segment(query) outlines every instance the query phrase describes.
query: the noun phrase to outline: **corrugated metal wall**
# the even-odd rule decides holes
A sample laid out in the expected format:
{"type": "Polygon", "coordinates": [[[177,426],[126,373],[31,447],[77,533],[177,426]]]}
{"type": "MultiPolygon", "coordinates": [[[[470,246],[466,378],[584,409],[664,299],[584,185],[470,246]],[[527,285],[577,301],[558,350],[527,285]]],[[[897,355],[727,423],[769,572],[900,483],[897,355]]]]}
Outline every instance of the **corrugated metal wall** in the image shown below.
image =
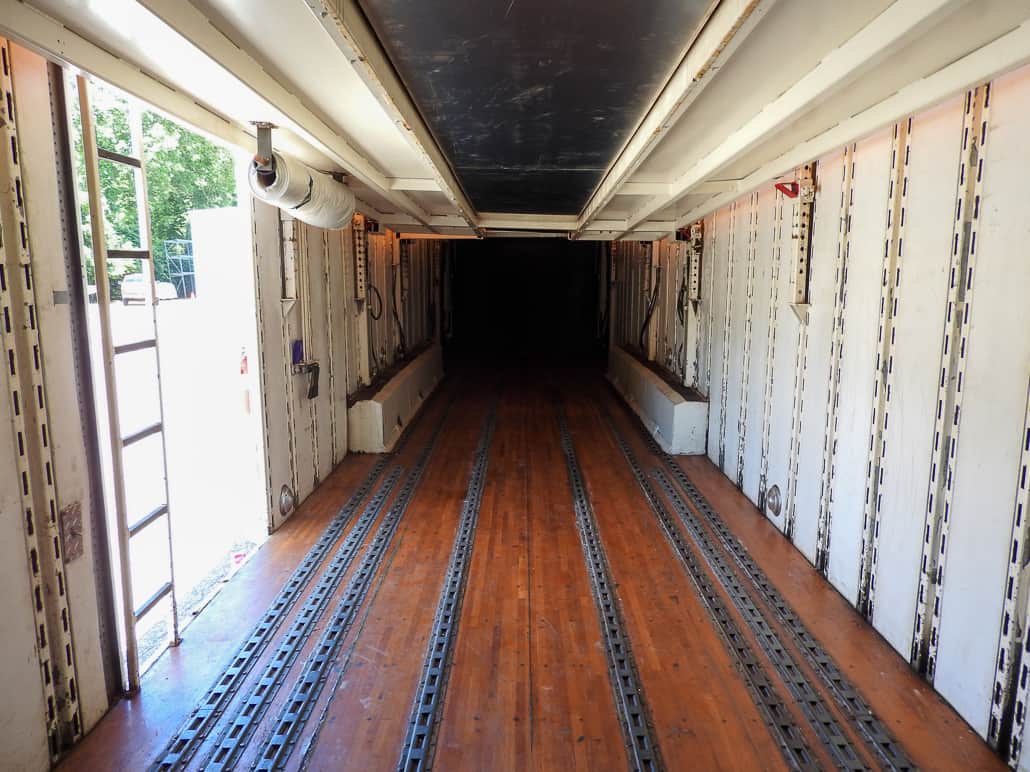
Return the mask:
{"type": "Polygon", "coordinates": [[[361,229],[326,231],[297,222],[257,200],[253,204],[255,264],[258,287],[270,525],[276,529],[285,519],[279,510],[279,492],[286,483],[301,502],[347,453],[347,397],[368,385],[411,352],[435,339],[437,280],[441,245],[432,240],[403,241],[390,231],[362,235],[361,229]],[[309,399],[310,373],[294,372],[293,345],[303,340],[304,361],[319,363],[319,396],[309,399]],[[356,297],[355,238],[364,238],[367,261],[365,300],[356,297]],[[283,253],[291,248],[296,255],[297,297],[284,300],[283,253]]]}
{"type": "Polygon", "coordinates": [[[699,307],[690,301],[689,274],[691,261],[696,259],[688,242],[663,240],[656,242],[614,242],[609,247],[614,277],[612,284],[612,343],[637,352],[662,367],[675,382],[698,388],[701,325],[703,320],[698,314],[699,307]],[[653,300],[653,307],[649,320],[647,311],[653,300]]]}
{"type": "Polygon", "coordinates": [[[614,295],[612,323],[613,327],[613,343],[639,352],[641,332],[653,290],[654,272],[652,268],[652,242],[616,242],[611,245],[613,264],[613,289],[614,295]]]}
{"type": "Polygon", "coordinates": [[[372,377],[386,370],[409,353],[417,350],[435,337],[436,299],[438,283],[434,278],[441,252],[440,241],[401,239],[391,231],[381,233],[370,233],[367,237],[371,363],[372,377]]]}
{"type": "Polygon", "coordinates": [[[0,38],[3,62],[0,90],[4,119],[0,204],[8,224],[12,213],[25,223],[24,242],[9,228],[0,238],[1,306],[18,281],[24,292],[5,329],[4,367],[0,369],[0,526],[0,638],[0,692],[7,697],[0,706],[0,769],[44,769],[50,766],[52,748],[47,735],[68,712],[78,721],[78,734],[91,728],[107,710],[109,688],[116,688],[117,671],[108,684],[105,669],[118,666],[105,646],[114,638],[107,602],[98,598],[98,588],[107,589],[105,544],[93,536],[104,520],[92,487],[86,415],[92,409],[84,395],[90,376],[78,367],[88,356],[88,344],[76,334],[84,331],[85,313],[76,301],[78,276],[70,274],[62,224],[75,228],[65,220],[69,180],[63,177],[62,154],[66,150],[56,141],[51,115],[51,99],[59,99],[60,73],[55,85],[50,82],[47,62],[35,53],[0,38]],[[34,399],[40,410],[33,417],[13,395],[25,391],[24,352],[30,352],[41,387],[34,399]],[[33,588],[41,588],[45,604],[53,610],[65,603],[71,625],[51,625],[47,634],[38,627],[33,611],[41,602],[33,588]],[[42,546],[50,533],[61,541],[53,561],[30,560],[29,542],[38,535],[42,546]],[[70,712],[53,703],[56,679],[75,678],[70,712]],[[50,458],[41,470],[24,463],[38,435],[50,458]],[[38,506],[22,495],[26,484],[47,489],[55,507],[38,506]],[[48,647],[62,645],[62,637],[75,647],[71,664],[64,651],[50,663],[48,647]],[[14,248],[21,240],[24,259],[14,248]],[[35,525],[27,528],[35,510],[35,525]]]}
{"type": "MultiPolygon", "coordinates": [[[[1025,622],[1024,574],[1030,429],[1027,425],[1030,336],[1027,295],[1030,284],[1030,194],[1023,178],[1030,165],[1030,71],[1024,69],[817,160],[807,324],[793,312],[793,222],[802,198],[787,198],[770,184],[709,215],[705,221],[696,385],[709,396],[708,456],[759,507],[773,484],[785,492],[783,512],[771,518],[906,659],[925,669],[928,679],[977,731],[994,742],[1003,706],[1026,697],[1008,671],[1025,622]]],[[[621,345],[636,346],[647,284],[644,246],[619,243],[613,247],[618,272],[613,338],[621,345]]],[[[674,351],[684,335],[666,332],[671,291],[661,291],[656,360],[678,375],[674,351]]],[[[675,273],[679,262],[662,251],[660,260],[675,273]]]]}

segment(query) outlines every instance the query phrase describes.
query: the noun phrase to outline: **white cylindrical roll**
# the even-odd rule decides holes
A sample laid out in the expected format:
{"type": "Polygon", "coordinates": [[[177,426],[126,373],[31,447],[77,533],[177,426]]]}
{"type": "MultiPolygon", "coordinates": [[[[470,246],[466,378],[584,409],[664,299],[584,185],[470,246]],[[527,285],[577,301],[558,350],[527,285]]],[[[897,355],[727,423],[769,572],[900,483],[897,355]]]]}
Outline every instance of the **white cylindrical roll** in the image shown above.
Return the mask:
{"type": "Polygon", "coordinates": [[[271,174],[260,173],[255,163],[251,163],[248,175],[251,190],[256,197],[285,210],[295,218],[316,227],[332,229],[341,229],[350,225],[355,209],[355,197],[349,189],[326,174],[311,169],[303,164],[274,153],[274,168],[271,174]]]}

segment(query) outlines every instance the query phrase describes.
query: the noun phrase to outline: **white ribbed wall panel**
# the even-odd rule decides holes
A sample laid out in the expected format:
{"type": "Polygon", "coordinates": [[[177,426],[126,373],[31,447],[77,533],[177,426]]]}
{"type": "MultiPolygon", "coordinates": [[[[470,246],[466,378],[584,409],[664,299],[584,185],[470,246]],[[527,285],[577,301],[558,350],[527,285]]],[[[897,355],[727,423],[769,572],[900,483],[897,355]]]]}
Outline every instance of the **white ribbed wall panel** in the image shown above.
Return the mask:
{"type": "Polygon", "coordinates": [[[841,352],[833,462],[829,527],[830,545],[827,578],[853,603],[857,602],[860,559],[860,549],[864,508],[865,474],[871,418],[881,282],[889,182],[891,143],[890,132],[881,132],[858,143],[855,150],[851,205],[849,211],[851,229],[843,288],[841,352]]]}
{"type": "MultiPolygon", "coordinates": [[[[893,125],[817,160],[807,323],[802,331],[790,306],[793,200],[774,192],[772,183],[706,216],[698,382],[709,395],[708,457],[754,502],[775,484],[784,496],[784,513],[772,519],[815,564],[824,523],[827,551],[823,568],[830,582],[854,604],[872,581],[872,623],[907,660],[911,652],[933,446],[954,226],[965,98],[954,98],[905,122],[896,142],[893,125]],[[894,287],[886,294],[884,273],[891,250],[888,212],[903,212],[894,287]],[[863,551],[867,482],[878,474],[879,529],[873,528],[869,551],[863,551]],[[880,318],[881,297],[897,300],[892,313],[880,318]],[[869,451],[878,430],[886,441],[879,456],[869,451]],[[874,389],[885,388],[885,407],[877,414],[874,389]],[[773,225],[780,200],[783,226],[777,235],[773,225]],[[892,152],[906,153],[900,166],[892,168],[892,152]],[[862,577],[863,558],[871,565],[870,580],[862,577]],[[878,354],[884,372],[877,378],[878,354]]],[[[973,288],[969,319],[953,344],[961,347],[961,378],[950,386],[962,399],[946,533],[935,665],[926,676],[975,729],[985,735],[991,712],[1024,429],[1030,360],[1030,258],[1030,191],[1025,180],[1030,164],[1030,67],[992,83],[982,169],[982,200],[972,199],[973,288]]]]}
{"type": "Polygon", "coordinates": [[[994,673],[996,652],[1026,405],[1026,385],[1030,367],[1030,251],[1030,188],[1027,184],[1027,171],[1030,167],[1030,70],[1025,69],[997,80],[992,86],[978,238],[974,288],[965,358],[964,398],[954,478],[955,487],[946,566],[942,583],[940,640],[935,686],[981,734],[986,731],[994,673]]]}

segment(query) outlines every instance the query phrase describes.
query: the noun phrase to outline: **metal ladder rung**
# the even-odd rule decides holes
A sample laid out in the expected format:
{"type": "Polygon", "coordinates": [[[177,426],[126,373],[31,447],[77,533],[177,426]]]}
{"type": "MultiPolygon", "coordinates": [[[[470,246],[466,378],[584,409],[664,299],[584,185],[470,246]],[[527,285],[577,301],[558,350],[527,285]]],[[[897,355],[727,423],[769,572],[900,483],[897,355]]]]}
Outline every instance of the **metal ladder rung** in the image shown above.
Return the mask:
{"type": "Polygon", "coordinates": [[[154,522],[162,516],[168,513],[168,508],[167,504],[163,504],[149,513],[133,524],[128,526],[128,530],[130,537],[135,535],[146,527],[154,522]]]}
{"type": "Polygon", "coordinates": [[[101,148],[97,148],[97,154],[99,158],[121,164],[137,168],[143,168],[140,159],[101,148]]]}
{"type": "Polygon", "coordinates": [[[151,252],[147,249],[107,249],[106,252],[108,260],[121,259],[130,259],[151,260],[151,252]]]}
{"type": "Polygon", "coordinates": [[[148,339],[120,345],[114,347],[114,354],[118,355],[156,347],[156,339],[148,339]]]}
{"type": "Polygon", "coordinates": [[[121,444],[125,447],[146,438],[163,430],[163,423],[159,421],[123,438],[121,444]]]}
{"type": "Polygon", "coordinates": [[[171,592],[173,585],[171,581],[167,581],[149,598],[139,607],[134,612],[135,618],[138,620],[149,612],[161,600],[171,592]]]}
{"type": "Polygon", "coordinates": [[[117,346],[113,342],[108,264],[110,260],[137,260],[149,263],[142,271],[151,288],[150,298],[156,300],[156,284],[154,256],[149,238],[150,220],[142,137],[142,117],[138,107],[130,105],[125,111],[132,137],[130,152],[139,154],[135,157],[98,147],[89,84],[81,74],[77,79],[82,131],[83,152],[89,203],[90,229],[96,261],[96,280],[101,342],[104,353],[105,387],[109,413],[109,431],[118,543],[117,555],[121,568],[119,582],[124,602],[118,610],[125,629],[124,650],[119,659],[124,667],[122,687],[131,692],[139,689],[139,665],[136,623],[170,593],[171,643],[179,642],[178,615],[175,602],[174,565],[171,532],[167,460],[163,440],[163,410],[159,360],[156,364],[158,377],[155,392],[158,402],[158,418],[157,422],[123,438],[116,382],[115,355],[152,348],[157,353],[157,303],[151,303],[152,340],[135,341],[117,346]],[[104,230],[103,185],[99,175],[102,160],[136,169],[132,175],[135,191],[139,230],[139,247],[124,249],[108,249],[104,230]],[[163,474],[164,504],[130,526],[128,520],[125,469],[126,446],[162,432],[162,449],[159,468],[163,474]],[[140,606],[134,609],[131,575],[130,538],[164,516],[168,525],[168,581],[140,606]]]}

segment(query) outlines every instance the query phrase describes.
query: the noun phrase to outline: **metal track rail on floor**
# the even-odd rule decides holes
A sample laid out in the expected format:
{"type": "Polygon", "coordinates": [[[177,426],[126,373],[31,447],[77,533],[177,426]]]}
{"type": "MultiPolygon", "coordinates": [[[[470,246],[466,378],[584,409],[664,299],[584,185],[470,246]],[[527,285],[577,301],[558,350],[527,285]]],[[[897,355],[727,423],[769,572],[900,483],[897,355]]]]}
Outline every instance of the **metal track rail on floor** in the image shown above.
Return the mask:
{"type": "Polygon", "coordinates": [[[603,634],[615,703],[624,735],[631,769],[654,771],[664,769],[648,705],[634,657],[631,651],[623,615],[614,591],[615,586],[596,520],[578,461],[564,408],[559,395],[555,394],[555,407],[558,417],[562,451],[565,459],[582,549],[603,634]]]}
{"type": "Polygon", "coordinates": [[[402,468],[398,466],[391,471],[365,509],[321,575],[271,657],[262,675],[254,684],[242,705],[220,739],[204,768],[216,772],[232,767],[254,733],[286,676],[351,564],[399,478],[402,468]]]}
{"type": "Polygon", "coordinates": [[[436,446],[452,403],[448,404],[440,421],[401,488],[393,504],[381,521],[327,626],[306,663],[273,727],[273,733],[266,741],[254,766],[257,770],[270,770],[282,767],[292,752],[328,677],[329,666],[335,659],[346,635],[354,621],[372,582],[374,576],[422,479],[425,470],[436,446]]]}
{"type": "Polygon", "coordinates": [[[177,732],[168,742],[151,766],[151,772],[169,772],[183,768],[199,749],[233,697],[295,604],[314,573],[387,467],[404,449],[429,407],[428,403],[401,437],[393,451],[378,459],[359,486],[329,523],[280,590],[229,662],[177,732]]]}
{"type": "Polygon", "coordinates": [[[662,460],[670,476],[687,495],[695,509],[703,515],[727,552],[732,556],[743,573],[794,638],[805,658],[827,686],[850,723],[855,727],[867,746],[888,770],[911,770],[917,767],[855,687],[843,674],[838,665],[799,618],[792,607],[753,560],[747,550],[671,455],[666,454],[649,436],[648,449],[662,460]]]}
{"type": "Polygon", "coordinates": [[[655,466],[652,474],[672,504],[677,515],[700,550],[705,560],[745,620],[765,654],[770,660],[823,745],[841,769],[864,770],[869,768],[803,669],[799,666],[751,595],[743,585],[722,554],[714,545],[698,519],[693,514],[663,471],[655,466]]]}
{"type": "Polygon", "coordinates": [[[430,636],[426,656],[415,697],[403,750],[397,768],[399,772],[421,772],[432,768],[436,745],[436,739],[453,658],[453,648],[457,635],[476,533],[488,466],[489,454],[495,427],[497,407],[496,402],[491,408],[474,460],[472,471],[430,636]]]}
{"type": "Polygon", "coordinates": [[[819,765],[786,703],[732,616],[721,596],[714,587],[702,563],[644,473],[636,457],[608,414],[605,414],[606,421],[631,470],[636,481],[663,531],[696,587],[699,595],[737,664],[745,685],[790,766],[796,769],[817,769],[819,765]]]}
{"type": "Polygon", "coordinates": [[[185,723],[167,744],[152,766],[152,770],[164,772],[183,768],[197,751],[233,696],[291,610],[305,587],[372,487],[389,463],[390,458],[380,458],[360,486],[329,524],[289,578],[219,677],[194,709],[185,723]]]}

